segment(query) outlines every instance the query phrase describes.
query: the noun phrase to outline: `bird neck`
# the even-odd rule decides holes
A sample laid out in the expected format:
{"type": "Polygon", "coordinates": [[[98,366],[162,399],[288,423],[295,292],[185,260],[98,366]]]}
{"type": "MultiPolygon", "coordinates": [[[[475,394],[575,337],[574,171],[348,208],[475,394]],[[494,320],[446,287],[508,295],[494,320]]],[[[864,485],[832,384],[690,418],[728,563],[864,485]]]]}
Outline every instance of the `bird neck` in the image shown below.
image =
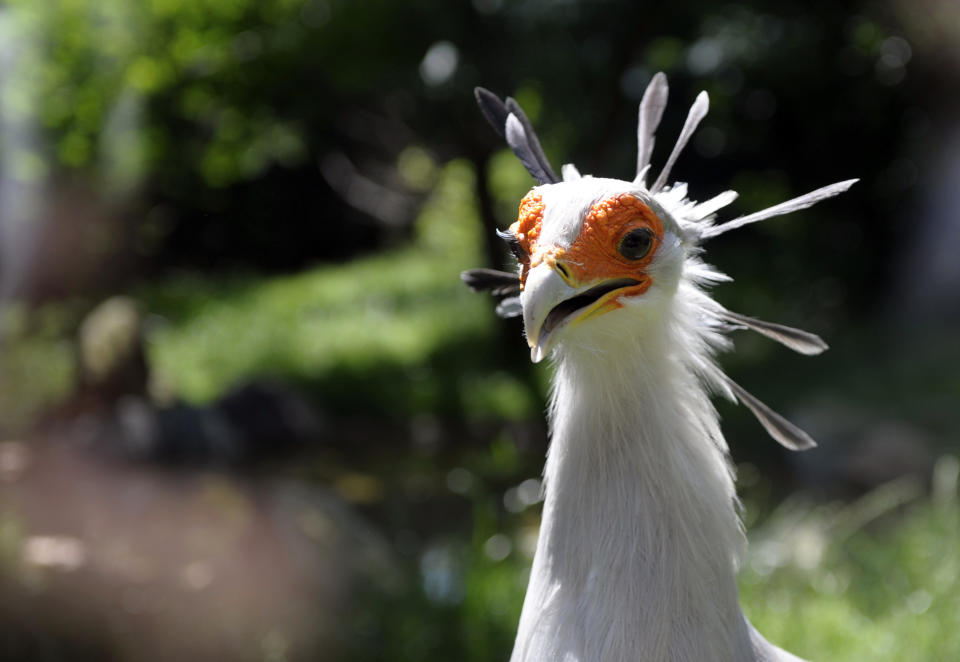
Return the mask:
{"type": "Polygon", "coordinates": [[[551,443],[545,470],[545,501],[539,541],[512,662],[571,660],[598,662],[628,660],[750,660],[748,632],[737,600],[736,571],[744,541],[731,470],[715,412],[693,368],[702,357],[677,354],[675,347],[695,345],[675,316],[667,314],[639,329],[633,319],[628,334],[614,332],[607,343],[567,343],[557,360],[551,407],[551,443]]]}

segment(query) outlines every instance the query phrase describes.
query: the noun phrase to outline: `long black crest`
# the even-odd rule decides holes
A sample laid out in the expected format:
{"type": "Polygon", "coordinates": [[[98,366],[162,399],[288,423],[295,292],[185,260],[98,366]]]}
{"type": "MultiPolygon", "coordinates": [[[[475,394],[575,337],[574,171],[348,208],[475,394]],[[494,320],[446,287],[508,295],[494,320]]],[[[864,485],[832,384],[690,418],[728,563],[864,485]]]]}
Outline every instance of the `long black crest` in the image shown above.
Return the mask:
{"type": "Polygon", "coordinates": [[[497,133],[504,138],[520,161],[539,184],[556,183],[561,180],[552,168],[544,152],[530,121],[515,100],[509,97],[504,101],[485,88],[475,87],[475,97],[482,113],[497,133]]]}

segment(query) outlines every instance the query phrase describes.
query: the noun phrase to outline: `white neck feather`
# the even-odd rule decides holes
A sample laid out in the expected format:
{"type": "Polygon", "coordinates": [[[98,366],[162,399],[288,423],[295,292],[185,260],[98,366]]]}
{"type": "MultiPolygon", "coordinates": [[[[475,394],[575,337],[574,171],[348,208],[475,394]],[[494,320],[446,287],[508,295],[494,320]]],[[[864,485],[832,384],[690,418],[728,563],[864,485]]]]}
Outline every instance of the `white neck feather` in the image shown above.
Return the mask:
{"type": "Polygon", "coordinates": [[[557,355],[551,410],[552,439],[545,470],[545,502],[539,541],[511,662],[739,661],[752,659],[749,630],[737,603],[736,571],[745,540],[737,513],[735,489],[715,411],[694,371],[710,358],[697,332],[696,307],[683,295],[653,304],[658,310],[638,312],[629,308],[607,315],[614,320],[600,331],[611,336],[599,339],[593,324],[588,338],[573,330],[557,355]],[[701,355],[677,355],[676,348],[702,347],[701,355]]]}

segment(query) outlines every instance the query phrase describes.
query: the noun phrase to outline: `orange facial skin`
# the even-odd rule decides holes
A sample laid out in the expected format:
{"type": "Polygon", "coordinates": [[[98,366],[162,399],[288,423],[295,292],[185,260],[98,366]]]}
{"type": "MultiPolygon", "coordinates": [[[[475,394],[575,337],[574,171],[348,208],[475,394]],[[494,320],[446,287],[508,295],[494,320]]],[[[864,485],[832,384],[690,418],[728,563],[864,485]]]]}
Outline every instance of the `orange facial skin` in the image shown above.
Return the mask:
{"type": "Polygon", "coordinates": [[[543,218],[544,205],[538,193],[532,191],[521,201],[518,219],[510,228],[527,257],[521,260],[521,289],[530,269],[544,262],[553,267],[570,286],[576,288],[610,279],[629,278],[640,282],[636,285],[617,290],[604,297],[587,311],[589,316],[621,307],[619,297],[643,294],[653,282],[646,271],[663,238],[663,223],[648,206],[632,195],[625,193],[605,198],[592,205],[583,222],[579,234],[568,249],[552,246],[541,246],[537,243],[543,218]],[[637,228],[648,228],[654,236],[650,251],[641,260],[630,260],[620,254],[617,247],[624,235],[637,228]]]}
{"type": "Polygon", "coordinates": [[[527,275],[532,266],[531,259],[540,234],[545,206],[540,195],[531,190],[521,201],[519,207],[518,220],[510,226],[509,231],[516,239],[522,249],[522,253],[519,257],[521,268],[520,280],[522,289],[526,281],[527,275]]]}

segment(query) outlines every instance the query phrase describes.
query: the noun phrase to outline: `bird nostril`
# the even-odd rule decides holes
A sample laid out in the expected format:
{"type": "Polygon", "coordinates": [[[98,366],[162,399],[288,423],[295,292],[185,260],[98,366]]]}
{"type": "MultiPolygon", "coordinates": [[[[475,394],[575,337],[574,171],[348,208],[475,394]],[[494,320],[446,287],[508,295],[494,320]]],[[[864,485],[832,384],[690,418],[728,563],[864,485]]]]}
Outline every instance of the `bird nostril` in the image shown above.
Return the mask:
{"type": "Polygon", "coordinates": [[[565,281],[569,282],[571,275],[569,268],[562,262],[557,261],[559,262],[555,262],[555,268],[561,276],[565,281]]]}

